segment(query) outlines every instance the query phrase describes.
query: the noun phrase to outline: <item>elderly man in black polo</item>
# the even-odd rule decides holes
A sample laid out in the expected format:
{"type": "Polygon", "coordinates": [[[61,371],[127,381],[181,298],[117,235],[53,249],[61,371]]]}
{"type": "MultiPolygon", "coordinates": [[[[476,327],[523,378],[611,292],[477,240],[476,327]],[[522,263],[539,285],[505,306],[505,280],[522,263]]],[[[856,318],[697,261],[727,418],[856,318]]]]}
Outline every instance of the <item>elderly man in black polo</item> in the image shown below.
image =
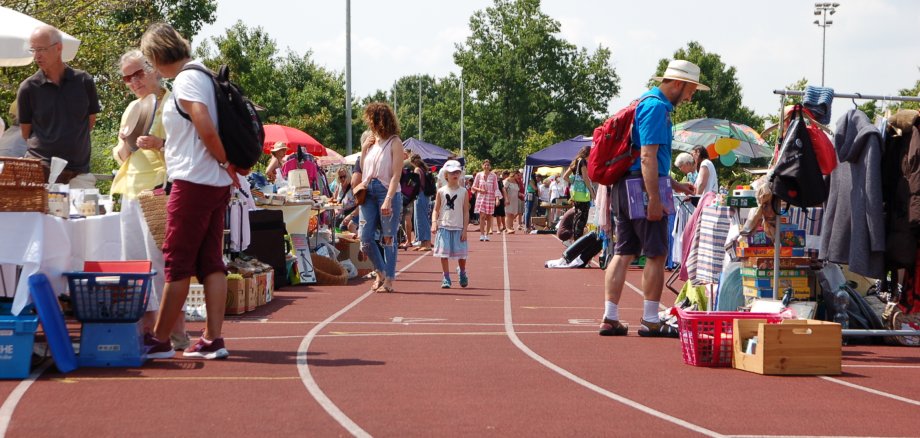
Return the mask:
{"type": "Polygon", "coordinates": [[[30,143],[26,156],[41,159],[47,172],[52,157],[59,157],[68,161],[64,171],[58,179],[57,183],[69,183],[72,188],[93,188],[96,180],[90,172],[90,132],[94,125],[100,106],[94,82],[91,76],[83,71],[74,69],[64,63],[62,57],[62,36],[60,31],[50,26],[40,26],[33,31],[29,43],[38,71],[20,84],[17,101],[22,137],[30,143]]]}

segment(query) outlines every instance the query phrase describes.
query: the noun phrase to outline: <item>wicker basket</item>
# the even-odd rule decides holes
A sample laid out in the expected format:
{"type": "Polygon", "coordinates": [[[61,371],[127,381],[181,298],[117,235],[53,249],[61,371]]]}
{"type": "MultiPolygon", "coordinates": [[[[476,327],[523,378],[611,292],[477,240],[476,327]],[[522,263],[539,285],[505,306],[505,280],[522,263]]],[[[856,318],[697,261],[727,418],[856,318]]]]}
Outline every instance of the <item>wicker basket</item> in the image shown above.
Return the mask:
{"type": "Polygon", "coordinates": [[[0,157],[0,207],[0,211],[9,212],[47,212],[48,194],[46,187],[41,160],[0,157]]]}
{"type": "Polygon", "coordinates": [[[330,258],[316,254],[311,254],[313,264],[317,280],[317,284],[324,285],[343,285],[347,284],[347,273],[339,263],[330,258]]]}
{"type": "Polygon", "coordinates": [[[145,190],[138,194],[137,199],[150,232],[158,248],[162,249],[165,239],[167,216],[166,206],[168,197],[163,190],[160,189],[156,190],[145,190]]]}

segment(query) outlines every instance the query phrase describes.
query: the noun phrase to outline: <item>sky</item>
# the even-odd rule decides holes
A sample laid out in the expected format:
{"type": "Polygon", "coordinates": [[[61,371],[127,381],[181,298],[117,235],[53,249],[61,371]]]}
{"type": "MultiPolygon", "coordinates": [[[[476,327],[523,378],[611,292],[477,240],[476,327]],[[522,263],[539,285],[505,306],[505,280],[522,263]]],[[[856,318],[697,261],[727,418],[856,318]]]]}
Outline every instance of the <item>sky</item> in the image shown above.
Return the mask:
{"type": "MultiPolygon", "coordinates": [[[[542,11],[562,23],[560,37],[591,52],[600,44],[612,50],[611,63],[620,78],[620,94],[609,103],[613,111],[643,93],[661,58],[669,58],[689,41],[698,41],[709,52],[719,54],[726,65],[734,66],[743,91],[743,103],[760,115],[777,114],[781,100],[772,92],[805,77],[813,85],[821,84],[822,29],[814,24],[814,2],[801,0],[720,0],[706,1],[542,0],[542,11]]],[[[359,97],[390,87],[401,76],[426,73],[438,77],[461,72],[452,60],[456,43],[463,43],[468,36],[470,15],[493,4],[491,0],[442,1],[438,0],[351,0],[351,37],[352,93],[359,97]]],[[[894,95],[901,89],[911,88],[920,77],[920,46],[916,33],[920,26],[920,12],[915,1],[906,0],[841,0],[831,26],[826,29],[825,85],[843,93],[894,95]]],[[[205,26],[192,43],[221,34],[239,19],[249,27],[262,26],[282,51],[311,52],[315,61],[329,69],[344,72],[346,53],[346,0],[219,0],[215,24],[205,26]]],[[[833,119],[854,106],[850,100],[836,99],[833,108],[833,119]]]]}

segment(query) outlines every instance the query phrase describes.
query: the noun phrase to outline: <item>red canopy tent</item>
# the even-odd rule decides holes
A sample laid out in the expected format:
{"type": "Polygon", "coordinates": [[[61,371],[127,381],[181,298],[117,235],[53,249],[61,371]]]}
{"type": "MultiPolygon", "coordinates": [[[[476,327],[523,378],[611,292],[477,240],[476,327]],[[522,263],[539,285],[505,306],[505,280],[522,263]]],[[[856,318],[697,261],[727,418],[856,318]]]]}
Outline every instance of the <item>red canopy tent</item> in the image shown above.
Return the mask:
{"type": "Polygon", "coordinates": [[[326,155],[326,148],[310,135],[298,129],[282,125],[272,124],[264,125],[265,137],[263,145],[263,151],[268,155],[275,143],[280,141],[286,144],[288,148],[287,154],[296,152],[298,146],[304,146],[307,152],[317,157],[326,155]]]}

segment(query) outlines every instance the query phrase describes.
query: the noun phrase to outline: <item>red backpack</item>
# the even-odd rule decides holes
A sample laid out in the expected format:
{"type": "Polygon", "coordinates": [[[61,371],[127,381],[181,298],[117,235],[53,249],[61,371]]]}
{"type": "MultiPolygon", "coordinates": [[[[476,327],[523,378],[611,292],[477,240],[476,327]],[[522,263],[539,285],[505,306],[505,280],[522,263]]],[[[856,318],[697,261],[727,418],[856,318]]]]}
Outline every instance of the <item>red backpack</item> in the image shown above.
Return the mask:
{"type": "Polygon", "coordinates": [[[593,145],[590,151],[587,165],[589,178],[594,182],[604,185],[611,185],[619,182],[628,171],[640,154],[640,150],[633,147],[631,136],[635,113],[638,104],[649,97],[659,98],[653,95],[647,95],[632,102],[594,130],[593,139],[593,145]]]}

